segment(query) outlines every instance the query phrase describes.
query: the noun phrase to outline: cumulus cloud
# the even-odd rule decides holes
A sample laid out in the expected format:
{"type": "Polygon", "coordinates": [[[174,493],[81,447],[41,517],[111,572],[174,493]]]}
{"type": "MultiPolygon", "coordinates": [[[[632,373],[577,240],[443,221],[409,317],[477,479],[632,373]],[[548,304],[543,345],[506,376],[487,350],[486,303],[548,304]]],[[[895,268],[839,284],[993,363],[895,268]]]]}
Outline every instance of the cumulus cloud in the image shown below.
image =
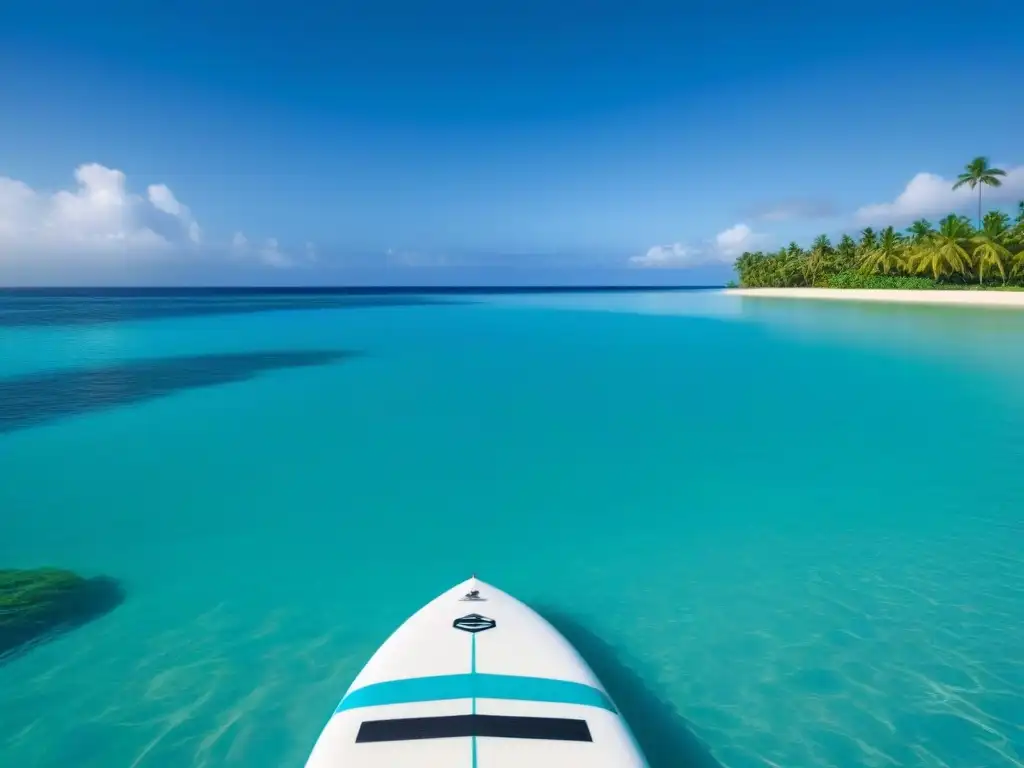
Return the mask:
{"type": "Polygon", "coordinates": [[[22,182],[5,177],[0,177],[0,244],[12,241],[22,237],[25,230],[30,228],[40,215],[37,209],[39,205],[36,194],[32,189],[22,182]]]}
{"type": "Polygon", "coordinates": [[[642,267],[656,267],[677,268],[697,265],[708,261],[706,250],[696,247],[688,246],[678,242],[673,244],[652,246],[645,254],[630,258],[630,263],[642,267]]]}
{"type": "MultiPolygon", "coordinates": [[[[0,260],[28,256],[39,258],[40,254],[66,255],[79,253],[117,255],[127,251],[150,252],[165,249],[174,244],[175,226],[168,226],[176,219],[141,197],[127,192],[125,173],[96,163],[79,166],[74,173],[76,188],[49,194],[42,193],[15,179],[0,177],[0,260]]],[[[172,201],[174,195],[164,186],[172,201]]]]}
{"type": "Polygon", "coordinates": [[[767,236],[755,232],[747,225],[742,222],[717,234],[715,240],[716,251],[723,257],[730,260],[736,258],[744,252],[755,249],[766,242],[767,236]]]}
{"type": "Polygon", "coordinates": [[[257,250],[257,254],[262,261],[269,266],[280,268],[287,268],[295,265],[291,257],[281,251],[278,242],[276,238],[268,238],[262,247],[257,250]]]}
{"type": "MultiPolygon", "coordinates": [[[[952,189],[954,181],[932,173],[922,172],[914,176],[899,195],[891,202],[871,204],[860,208],[856,213],[856,219],[863,224],[904,223],[919,217],[947,213],[951,211],[970,211],[977,200],[977,190],[972,190],[965,186],[956,190],[952,189]]],[[[985,187],[982,193],[983,200],[993,203],[1013,202],[1024,197],[1024,166],[1008,168],[999,165],[1007,171],[1000,187],[985,187]]]]}
{"type": "Polygon", "coordinates": [[[744,251],[752,250],[764,244],[768,238],[764,235],[754,232],[746,223],[740,223],[718,233],[712,241],[699,245],[689,245],[679,242],[667,245],[652,246],[645,254],[630,258],[629,263],[635,266],[650,268],[683,268],[718,262],[730,263],[744,251]]]}
{"type": "Polygon", "coordinates": [[[178,201],[171,189],[162,183],[148,186],[147,192],[149,201],[156,209],[176,218],[180,221],[190,240],[196,244],[201,240],[201,232],[198,224],[193,217],[189,208],[178,201]]]}
{"type": "Polygon", "coordinates": [[[124,172],[95,163],[80,165],[74,172],[75,186],[51,193],[36,190],[20,180],[0,176],[0,267],[10,271],[15,280],[28,277],[31,271],[54,279],[87,275],[92,267],[124,271],[130,264],[171,265],[181,258],[224,259],[227,253],[247,257],[251,264],[280,269],[317,261],[316,247],[309,242],[294,255],[286,251],[274,237],[253,245],[242,232],[236,232],[229,242],[207,243],[194,213],[165,183],[148,184],[143,195],[131,193],[124,172]]]}
{"type": "Polygon", "coordinates": [[[188,252],[197,256],[202,231],[190,211],[165,184],[149,186],[146,195],[132,193],[123,172],[97,163],[87,163],[75,168],[74,183],[67,188],[54,191],[37,190],[20,180],[0,176],[0,269],[4,274],[3,280],[12,284],[43,279],[49,281],[69,279],[73,282],[93,274],[103,273],[105,279],[138,274],[132,267],[155,267],[172,261],[172,256],[188,252]]]}

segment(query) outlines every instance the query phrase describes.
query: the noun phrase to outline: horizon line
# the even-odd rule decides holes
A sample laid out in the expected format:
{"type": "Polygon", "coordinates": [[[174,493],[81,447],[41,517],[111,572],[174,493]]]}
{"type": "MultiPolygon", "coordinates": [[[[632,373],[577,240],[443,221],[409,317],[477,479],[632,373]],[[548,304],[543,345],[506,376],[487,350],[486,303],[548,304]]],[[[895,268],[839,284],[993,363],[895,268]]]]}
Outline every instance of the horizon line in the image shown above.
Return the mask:
{"type": "Polygon", "coordinates": [[[326,286],[308,285],[292,286],[270,285],[261,286],[247,285],[208,285],[124,286],[95,285],[89,286],[0,286],[0,294],[29,293],[79,293],[91,291],[149,293],[176,291],[289,292],[389,293],[414,292],[506,293],[511,292],[604,292],[708,290],[726,289],[726,284],[694,285],[517,285],[452,285],[348,285],[326,286]]]}

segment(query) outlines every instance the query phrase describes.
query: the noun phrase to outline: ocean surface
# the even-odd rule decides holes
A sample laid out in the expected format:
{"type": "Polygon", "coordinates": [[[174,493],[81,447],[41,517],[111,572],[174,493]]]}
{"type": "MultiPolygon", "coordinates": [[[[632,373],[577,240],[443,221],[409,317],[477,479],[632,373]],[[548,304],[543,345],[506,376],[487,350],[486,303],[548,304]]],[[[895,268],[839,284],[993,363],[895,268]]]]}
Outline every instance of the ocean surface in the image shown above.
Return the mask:
{"type": "Polygon", "coordinates": [[[474,572],[539,609],[577,645],[622,708],[654,768],[922,766],[1008,768],[1024,764],[1024,315],[991,309],[905,307],[740,298],[710,291],[468,295],[222,294],[0,295],[0,567],[58,566],[117,580],[124,598],[81,626],[0,662],[0,764],[27,767],[301,766],[323,725],[362,664],[396,626],[422,604],[474,572]]]}

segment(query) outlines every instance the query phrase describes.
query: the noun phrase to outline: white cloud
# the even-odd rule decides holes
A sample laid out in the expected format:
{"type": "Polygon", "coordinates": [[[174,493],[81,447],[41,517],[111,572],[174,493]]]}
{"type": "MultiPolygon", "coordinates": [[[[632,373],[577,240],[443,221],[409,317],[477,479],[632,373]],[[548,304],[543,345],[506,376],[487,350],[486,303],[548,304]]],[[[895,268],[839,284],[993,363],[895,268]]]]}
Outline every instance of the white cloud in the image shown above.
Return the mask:
{"type": "Polygon", "coordinates": [[[23,233],[32,220],[37,217],[36,209],[38,205],[36,194],[32,189],[22,182],[5,177],[0,177],[0,244],[18,239],[23,233]]]}
{"type": "Polygon", "coordinates": [[[150,201],[156,208],[176,217],[182,217],[186,210],[176,198],[171,190],[165,184],[157,184],[148,186],[148,197],[150,201]]]}
{"type": "MultiPolygon", "coordinates": [[[[899,196],[891,202],[866,205],[856,212],[857,221],[867,224],[903,223],[919,217],[948,213],[952,211],[971,211],[977,200],[977,191],[965,186],[953,191],[953,181],[932,173],[922,172],[914,176],[899,196]]],[[[990,203],[1013,202],[1024,196],[1024,166],[1009,167],[1000,187],[985,187],[982,191],[982,200],[990,203]]]]}
{"type": "Polygon", "coordinates": [[[95,163],[80,165],[74,172],[77,187],[49,194],[37,191],[17,180],[0,176],[0,263],[21,260],[60,262],[74,257],[79,262],[123,256],[127,253],[144,254],[165,251],[187,240],[198,241],[199,228],[186,207],[177,201],[170,189],[163,185],[150,186],[148,200],[128,192],[124,172],[95,163]]]}
{"type": "Polygon", "coordinates": [[[716,250],[724,259],[731,260],[739,256],[745,251],[753,250],[767,242],[767,236],[755,232],[747,225],[742,222],[717,234],[715,240],[716,250]]]}
{"type": "Polygon", "coordinates": [[[18,180],[0,176],[0,269],[9,270],[14,282],[30,278],[30,273],[47,275],[47,279],[88,276],[92,267],[111,268],[122,274],[132,263],[154,264],[154,258],[168,263],[178,258],[222,258],[228,254],[248,259],[252,263],[274,268],[285,268],[317,261],[316,247],[307,242],[297,258],[282,248],[276,238],[268,238],[259,245],[251,244],[243,232],[236,232],[229,243],[204,243],[203,233],[192,211],[163,183],[147,185],[145,196],[130,192],[124,172],[95,163],[79,166],[74,172],[75,187],[50,193],[38,191],[18,180]]]}
{"type": "Polygon", "coordinates": [[[763,245],[767,241],[767,236],[754,232],[746,223],[739,223],[717,234],[712,242],[701,245],[689,245],[679,242],[667,245],[658,245],[651,248],[643,255],[630,258],[630,263],[635,266],[650,268],[683,268],[716,262],[730,263],[744,251],[754,249],[763,245]]]}
{"type": "Polygon", "coordinates": [[[251,258],[264,265],[281,269],[293,267],[298,262],[291,255],[281,250],[278,239],[270,237],[261,245],[257,247],[251,247],[250,240],[240,231],[234,234],[231,243],[231,251],[237,256],[251,258]]]}
{"type": "Polygon", "coordinates": [[[654,267],[676,268],[692,266],[708,261],[707,254],[703,249],[682,244],[677,242],[669,245],[657,245],[652,247],[643,255],[631,257],[629,263],[642,267],[654,267]]]}
{"type": "Polygon", "coordinates": [[[278,242],[275,238],[269,238],[261,248],[257,250],[258,255],[263,262],[269,266],[280,268],[286,268],[294,265],[292,258],[280,250],[278,242]]]}
{"type": "Polygon", "coordinates": [[[157,209],[180,220],[190,240],[195,243],[200,242],[201,232],[188,207],[179,202],[172,191],[165,184],[155,184],[148,187],[147,192],[150,203],[157,209]]]}

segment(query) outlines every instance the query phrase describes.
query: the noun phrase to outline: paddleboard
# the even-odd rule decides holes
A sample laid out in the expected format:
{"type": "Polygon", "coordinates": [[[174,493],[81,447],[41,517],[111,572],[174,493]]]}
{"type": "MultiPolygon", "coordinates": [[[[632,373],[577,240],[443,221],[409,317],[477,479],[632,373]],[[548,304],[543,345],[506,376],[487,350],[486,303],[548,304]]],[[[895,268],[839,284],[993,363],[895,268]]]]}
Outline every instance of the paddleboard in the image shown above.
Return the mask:
{"type": "Polygon", "coordinates": [[[573,646],[538,614],[517,599],[474,577],[448,590],[408,618],[377,651],[354,680],[319,737],[306,763],[307,768],[556,768],[646,768],[647,764],[627,725],[605,689],[573,646]]]}

